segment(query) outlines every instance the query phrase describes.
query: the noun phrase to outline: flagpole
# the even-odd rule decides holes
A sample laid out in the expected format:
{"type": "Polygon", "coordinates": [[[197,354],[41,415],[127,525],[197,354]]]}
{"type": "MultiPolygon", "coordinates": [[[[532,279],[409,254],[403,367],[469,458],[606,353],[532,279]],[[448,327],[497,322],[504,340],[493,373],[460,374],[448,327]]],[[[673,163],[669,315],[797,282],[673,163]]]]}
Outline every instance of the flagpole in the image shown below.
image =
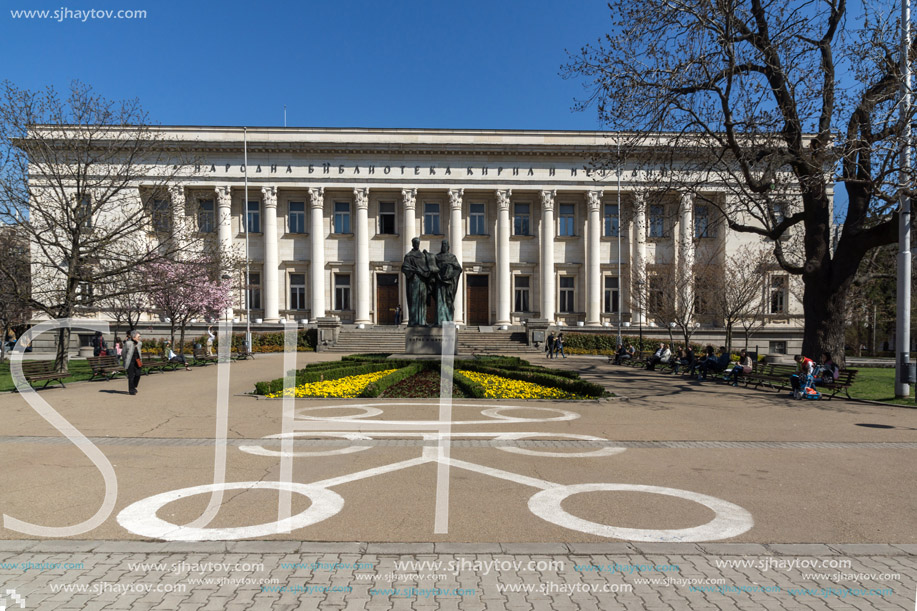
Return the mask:
{"type": "Polygon", "coordinates": [[[247,127],[243,127],[244,170],[244,200],[243,211],[244,209],[243,221],[245,229],[245,287],[244,292],[246,315],[246,334],[245,339],[247,352],[251,354],[252,350],[250,303],[250,268],[249,245],[249,204],[248,177],[247,170],[248,166],[247,159],[247,127]]]}
{"type": "Polygon", "coordinates": [[[901,69],[902,75],[900,112],[903,126],[900,155],[899,222],[899,249],[897,265],[897,325],[896,332],[897,348],[895,392],[896,397],[910,397],[909,377],[910,359],[911,270],[910,234],[911,216],[911,204],[907,192],[910,170],[910,149],[911,69],[909,60],[910,34],[910,0],[901,0],[901,69]]]}

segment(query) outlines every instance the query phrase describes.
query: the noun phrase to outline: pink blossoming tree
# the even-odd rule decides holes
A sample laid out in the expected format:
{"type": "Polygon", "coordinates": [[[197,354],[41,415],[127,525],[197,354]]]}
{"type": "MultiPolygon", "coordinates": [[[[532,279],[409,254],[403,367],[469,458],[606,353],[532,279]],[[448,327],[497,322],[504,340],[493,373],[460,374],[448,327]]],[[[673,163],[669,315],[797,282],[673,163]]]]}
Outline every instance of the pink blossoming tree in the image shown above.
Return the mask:
{"type": "Polygon", "coordinates": [[[214,279],[217,266],[212,258],[205,256],[201,256],[181,261],[166,261],[153,263],[146,267],[146,274],[148,282],[148,293],[151,302],[170,322],[170,337],[173,346],[180,346],[175,352],[180,352],[185,340],[185,329],[192,319],[205,318],[215,318],[232,303],[231,282],[227,280],[214,279]],[[177,328],[180,333],[180,344],[175,344],[175,333],[177,328]]]}

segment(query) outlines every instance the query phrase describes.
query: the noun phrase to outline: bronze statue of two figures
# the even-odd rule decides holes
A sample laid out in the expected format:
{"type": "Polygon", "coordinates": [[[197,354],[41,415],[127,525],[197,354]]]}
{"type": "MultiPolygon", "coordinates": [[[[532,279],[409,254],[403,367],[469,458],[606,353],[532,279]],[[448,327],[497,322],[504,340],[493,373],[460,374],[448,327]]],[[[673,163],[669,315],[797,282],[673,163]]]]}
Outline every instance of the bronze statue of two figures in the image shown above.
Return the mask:
{"type": "Polygon", "coordinates": [[[436,318],[436,326],[441,326],[443,321],[454,321],[454,302],[457,288],[462,269],[456,257],[449,252],[449,242],[443,239],[440,253],[434,255],[426,251],[419,251],[419,239],[415,237],[412,241],[413,248],[404,257],[402,268],[406,281],[406,289],[408,304],[408,326],[427,326],[427,303],[431,295],[435,298],[436,318]]]}

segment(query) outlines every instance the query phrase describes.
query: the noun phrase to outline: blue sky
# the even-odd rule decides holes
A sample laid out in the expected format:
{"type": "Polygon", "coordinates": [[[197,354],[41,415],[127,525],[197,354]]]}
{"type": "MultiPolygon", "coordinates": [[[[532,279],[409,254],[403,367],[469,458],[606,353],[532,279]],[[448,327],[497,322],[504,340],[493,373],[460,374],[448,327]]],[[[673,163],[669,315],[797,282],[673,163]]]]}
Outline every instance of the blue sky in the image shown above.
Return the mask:
{"type": "Polygon", "coordinates": [[[572,99],[581,93],[581,84],[558,76],[567,48],[574,50],[598,38],[610,24],[608,9],[601,0],[400,1],[276,2],[190,2],[139,0],[59,0],[55,2],[5,0],[0,45],[0,77],[30,89],[51,85],[64,90],[73,78],[82,80],[110,99],[139,98],[155,124],[282,125],[284,104],[290,126],[558,129],[599,129],[594,112],[571,112],[572,99]],[[81,10],[147,10],[146,19],[13,19],[11,9],[81,10]]]}

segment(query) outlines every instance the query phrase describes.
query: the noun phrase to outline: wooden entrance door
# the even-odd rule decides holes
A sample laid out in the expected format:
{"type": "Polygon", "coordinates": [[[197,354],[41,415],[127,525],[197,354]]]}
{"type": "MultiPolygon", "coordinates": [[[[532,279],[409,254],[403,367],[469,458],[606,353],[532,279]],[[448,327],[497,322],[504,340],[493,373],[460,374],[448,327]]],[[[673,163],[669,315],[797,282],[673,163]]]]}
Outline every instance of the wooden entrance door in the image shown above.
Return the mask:
{"type": "Polygon", "coordinates": [[[467,291],[467,324],[472,325],[490,325],[490,320],[488,279],[488,275],[468,275],[466,279],[467,291]]]}
{"type": "Polygon", "coordinates": [[[398,274],[377,274],[377,295],[376,314],[377,324],[384,325],[394,325],[396,318],[396,309],[399,304],[399,297],[398,274]]]}

